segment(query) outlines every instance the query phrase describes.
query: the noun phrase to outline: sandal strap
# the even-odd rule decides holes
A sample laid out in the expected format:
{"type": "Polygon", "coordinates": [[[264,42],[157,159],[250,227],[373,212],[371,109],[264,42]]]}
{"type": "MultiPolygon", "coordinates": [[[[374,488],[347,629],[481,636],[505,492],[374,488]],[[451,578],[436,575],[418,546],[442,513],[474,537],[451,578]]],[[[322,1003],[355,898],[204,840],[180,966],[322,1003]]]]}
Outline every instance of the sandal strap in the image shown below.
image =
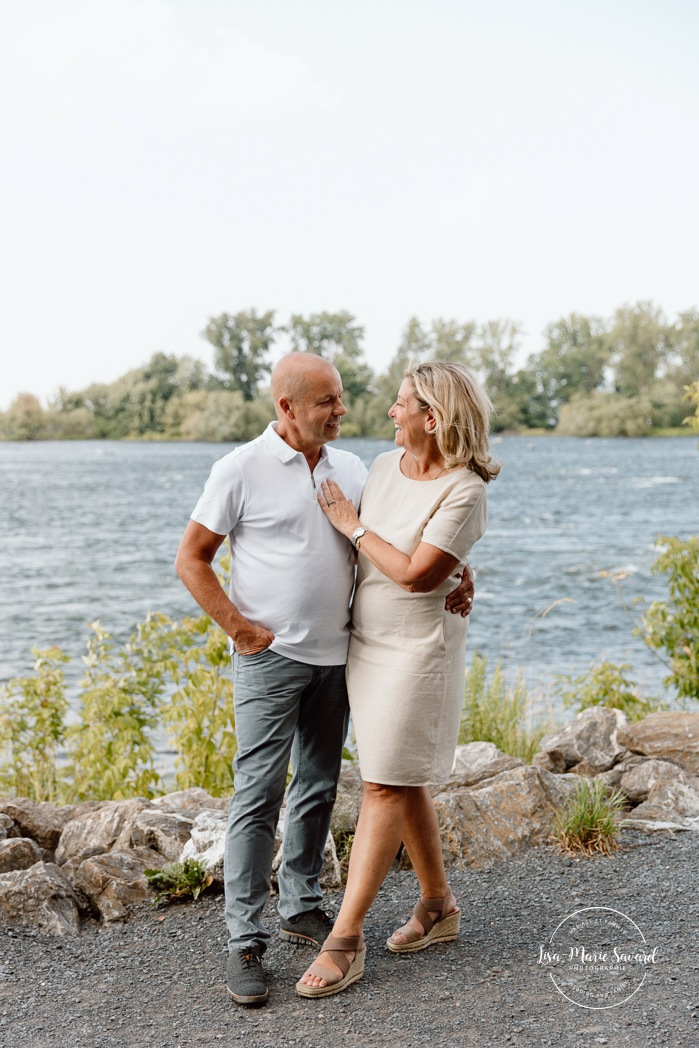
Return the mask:
{"type": "MultiPolygon", "coordinates": [[[[347,957],[345,953],[354,951],[355,955],[360,949],[361,936],[335,936],[331,934],[326,939],[321,946],[320,953],[328,953],[341,972],[344,979],[352,963],[347,957]]],[[[316,967],[321,968],[328,973],[328,969],[317,963],[310,968],[316,967]]],[[[334,972],[330,972],[332,982],[336,981],[336,976],[334,972]]],[[[311,972],[317,974],[328,981],[327,976],[318,972],[311,972]]]]}
{"type": "Polygon", "coordinates": [[[414,907],[413,914],[418,920],[425,930],[425,934],[429,934],[435,924],[442,920],[445,915],[446,902],[447,896],[437,899],[421,899],[414,907]],[[433,917],[431,913],[437,913],[438,917],[433,917]]]}
{"type": "Polygon", "coordinates": [[[361,949],[362,935],[348,936],[337,936],[330,934],[321,945],[320,952],[329,952],[335,950],[340,950],[349,952],[354,951],[356,952],[361,949]]]}

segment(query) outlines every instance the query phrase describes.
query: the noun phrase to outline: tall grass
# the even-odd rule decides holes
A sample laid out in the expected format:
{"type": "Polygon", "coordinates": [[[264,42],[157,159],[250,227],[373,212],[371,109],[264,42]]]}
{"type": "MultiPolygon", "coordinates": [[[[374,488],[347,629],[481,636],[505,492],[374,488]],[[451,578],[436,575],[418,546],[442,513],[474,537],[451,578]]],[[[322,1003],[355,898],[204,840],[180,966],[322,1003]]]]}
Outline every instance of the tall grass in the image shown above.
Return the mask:
{"type": "Polygon", "coordinates": [[[591,855],[595,853],[609,854],[618,847],[618,837],[621,815],[627,804],[625,797],[619,790],[609,788],[603,780],[583,778],[575,787],[561,810],[556,813],[556,827],[552,840],[564,851],[573,854],[591,855]]]}
{"type": "Polygon", "coordinates": [[[533,722],[532,705],[524,679],[518,673],[513,686],[507,683],[499,660],[488,682],[487,677],[487,658],[475,652],[472,664],[466,675],[465,698],[458,742],[462,744],[477,741],[493,742],[502,751],[530,763],[538,751],[542,737],[553,729],[549,720],[533,722]]]}

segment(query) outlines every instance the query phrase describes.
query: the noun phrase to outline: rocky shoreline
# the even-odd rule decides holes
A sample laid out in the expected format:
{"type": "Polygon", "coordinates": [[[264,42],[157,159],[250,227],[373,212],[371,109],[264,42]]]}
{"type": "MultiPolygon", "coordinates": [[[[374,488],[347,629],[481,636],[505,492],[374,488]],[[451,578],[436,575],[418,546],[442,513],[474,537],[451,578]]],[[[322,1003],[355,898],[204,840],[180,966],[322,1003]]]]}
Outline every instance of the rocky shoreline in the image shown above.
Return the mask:
{"type": "MultiPolygon", "coordinates": [[[[581,777],[598,777],[623,792],[630,809],[625,816],[625,824],[650,833],[699,831],[699,713],[664,712],[630,723],[618,709],[588,708],[557,732],[545,738],[532,766],[505,754],[489,743],[472,743],[458,748],[449,781],[433,788],[442,834],[445,861],[449,869],[483,869],[549,841],[554,817],[581,777]]],[[[194,788],[154,799],[136,798],[123,801],[91,802],[61,807],[20,798],[0,799],[0,924],[26,926],[58,935],[77,934],[83,920],[116,921],[127,918],[130,908],[153,897],[143,870],[188,857],[199,859],[219,888],[223,878],[223,846],[228,800],[212,798],[204,789],[194,788]]],[[[324,889],[340,888],[342,875],[333,839],[353,834],[362,793],[358,767],[350,762],[343,769],[322,878],[324,889]]],[[[283,811],[277,835],[280,847],[283,811]]]]}
{"type": "MultiPolygon", "coordinates": [[[[413,907],[413,875],[397,863],[371,912],[368,931],[371,960],[364,983],[331,1003],[298,1003],[292,984],[312,955],[274,943],[267,957],[281,1029],[262,1014],[235,1014],[222,986],[226,936],[221,914],[223,836],[228,802],[195,788],[157,798],[58,806],[17,798],[0,798],[0,932],[4,948],[0,965],[0,1045],[15,1048],[95,1048],[99,1045],[191,1045],[243,1039],[259,1045],[324,1044],[321,1026],[346,1022],[340,1044],[569,1044],[590,1043],[694,1045],[699,1041],[699,965],[692,952],[699,926],[696,866],[699,844],[699,713],[658,713],[630,724],[618,710],[590,709],[547,738],[531,766],[484,742],[459,747],[449,781],[433,788],[450,880],[466,907],[461,939],[452,947],[436,947],[396,968],[382,941],[413,907]],[[589,906],[625,912],[659,947],[662,963],[650,965],[637,1004],[590,1011],[560,996],[535,955],[565,915],[589,906]],[[620,852],[606,859],[572,860],[548,846],[554,814],[582,776],[597,777],[621,790],[628,801],[620,852]],[[189,856],[198,858],[214,878],[213,889],[198,902],[155,911],[144,869],[189,856]],[[402,984],[399,972],[409,973],[413,989],[402,984]],[[575,1028],[581,1036],[561,1040],[575,1028]]],[[[332,827],[335,837],[344,840],[356,824],[362,787],[356,765],[344,766],[332,827]]],[[[322,878],[329,899],[338,901],[342,874],[331,834],[322,878]]],[[[273,899],[268,906],[272,925],[276,920],[273,899]]]]}

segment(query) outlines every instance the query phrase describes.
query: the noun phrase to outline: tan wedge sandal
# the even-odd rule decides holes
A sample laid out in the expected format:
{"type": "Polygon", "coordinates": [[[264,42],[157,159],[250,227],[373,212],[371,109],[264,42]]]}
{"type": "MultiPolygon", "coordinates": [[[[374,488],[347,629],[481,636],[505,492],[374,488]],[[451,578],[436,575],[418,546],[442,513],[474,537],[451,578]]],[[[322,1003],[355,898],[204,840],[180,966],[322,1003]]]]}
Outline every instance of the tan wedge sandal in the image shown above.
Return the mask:
{"type": "Polygon", "coordinates": [[[311,975],[324,979],[328,985],[317,987],[312,987],[300,982],[296,983],[296,992],[302,996],[312,998],[326,997],[337,993],[363,977],[366,950],[362,936],[353,936],[337,937],[330,935],[322,944],[320,952],[328,952],[342,973],[341,977],[334,971],[317,962],[313,963],[308,970],[311,975]],[[350,962],[345,953],[355,951],[355,958],[350,962]]]}
{"type": "Polygon", "coordinates": [[[456,940],[459,931],[461,911],[458,907],[450,912],[446,912],[447,904],[447,896],[439,899],[422,899],[416,904],[413,913],[425,930],[423,935],[409,923],[396,930],[407,940],[400,944],[389,938],[386,943],[389,950],[398,953],[418,952],[435,943],[456,940]],[[431,914],[437,912],[440,916],[433,918],[431,914]]]}

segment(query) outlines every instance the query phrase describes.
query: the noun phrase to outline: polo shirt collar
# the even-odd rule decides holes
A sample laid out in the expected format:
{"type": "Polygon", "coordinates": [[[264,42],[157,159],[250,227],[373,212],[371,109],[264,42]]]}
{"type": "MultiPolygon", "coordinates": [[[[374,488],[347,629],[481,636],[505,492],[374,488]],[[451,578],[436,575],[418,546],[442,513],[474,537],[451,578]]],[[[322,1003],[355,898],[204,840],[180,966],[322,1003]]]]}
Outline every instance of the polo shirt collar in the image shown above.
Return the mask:
{"type": "MultiPolygon", "coordinates": [[[[296,457],[302,455],[302,452],[295,450],[282,438],[277,434],[277,422],[273,421],[268,424],[263,435],[265,440],[272,451],[281,462],[285,463],[290,461],[296,457]]],[[[326,459],[328,466],[332,465],[329,459],[329,455],[326,445],[322,445],[320,449],[320,456],[319,463],[326,459]]]]}

